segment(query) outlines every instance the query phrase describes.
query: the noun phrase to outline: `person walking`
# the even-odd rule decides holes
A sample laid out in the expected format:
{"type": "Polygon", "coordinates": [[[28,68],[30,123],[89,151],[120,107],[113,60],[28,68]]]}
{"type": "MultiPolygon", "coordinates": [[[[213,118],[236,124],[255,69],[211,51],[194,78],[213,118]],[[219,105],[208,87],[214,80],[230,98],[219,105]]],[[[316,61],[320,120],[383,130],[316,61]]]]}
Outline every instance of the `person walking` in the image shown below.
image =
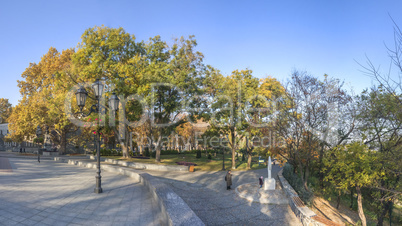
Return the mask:
{"type": "Polygon", "coordinates": [[[261,189],[262,188],[263,182],[263,177],[262,175],[259,179],[259,183],[261,189]]]}
{"type": "Polygon", "coordinates": [[[230,190],[231,189],[232,181],[232,175],[230,170],[229,170],[226,175],[225,178],[225,179],[227,186],[227,190],[230,190]]]}

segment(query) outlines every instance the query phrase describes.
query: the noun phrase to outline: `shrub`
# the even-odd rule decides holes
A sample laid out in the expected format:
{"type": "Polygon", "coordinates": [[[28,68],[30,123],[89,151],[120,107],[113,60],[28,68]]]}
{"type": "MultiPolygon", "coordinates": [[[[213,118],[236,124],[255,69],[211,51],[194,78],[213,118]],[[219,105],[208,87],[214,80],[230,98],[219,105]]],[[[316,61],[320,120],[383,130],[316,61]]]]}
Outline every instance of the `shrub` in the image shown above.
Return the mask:
{"type": "Polygon", "coordinates": [[[161,155],[167,155],[178,154],[180,153],[176,150],[167,150],[165,151],[161,150],[161,155]]]}
{"type": "Polygon", "coordinates": [[[197,150],[196,154],[196,158],[201,158],[201,150],[197,150]]]}
{"type": "Polygon", "coordinates": [[[212,159],[212,158],[211,154],[208,154],[208,159],[212,159]]]}
{"type": "Polygon", "coordinates": [[[144,151],[144,155],[147,157],[150,157],[151,155],[149,149],[147,149],[144,151]]]}
{"type": "Polygon", "coordinates": [[[283,175],[287,180],[289,183],[298,194],[305,204],[309,206],[312,204],[314,194],[310,191],[307,191],[304,187],[302,180],[299,176],[293,173],[294,168],[293,167],[293,166],[288,163],[287,162],[283,168],[283,175]]]}
{"type": "Polygon", "coordinates": [[[151,153],[151,157],[154,158],[156,158],[156,151],[152,151],[151,153]]]}

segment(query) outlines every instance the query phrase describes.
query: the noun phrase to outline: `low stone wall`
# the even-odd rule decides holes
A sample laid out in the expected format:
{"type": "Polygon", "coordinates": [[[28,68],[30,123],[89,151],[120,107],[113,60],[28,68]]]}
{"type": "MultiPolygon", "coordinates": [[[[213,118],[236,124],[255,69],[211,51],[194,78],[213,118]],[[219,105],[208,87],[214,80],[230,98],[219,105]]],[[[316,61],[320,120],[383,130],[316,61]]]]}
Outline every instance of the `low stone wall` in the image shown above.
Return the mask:
{"type": "Polygon", "coordinates": [[[287,180],[283,177],[282,173],[283,169],[278,173],[278,177],[281,185],[286,195],[289,199],[289,204],[292,210],[296,216],[300,220],[303,225],[308,226],[314,225],[315,226],[322,226],[327,225],[322,223],[315,220],[317,216],[315,213],[302,203],[297,193],[291,186],[287,180]]]}
{"type": "MultiPolygon", "coordinates": [[[[130,162],[112,159],[104,158],[101,157],[101,161],[105,161],[107,163],[113,164],[117,164],[123,166],[130,167],[136,169],[142,169],[160,171],[189,171],[189,166],[175,165],[163,165],[151,164],[134,162],[130,162]]],[[[96,160],[96,156],[92,155],[88,155],[90,159],[95,160],[96,160]]]]}
{"type": "Polygon", "coordinates": [[[105,162],[113,164],[118,164],[118,165],[130,167],[138,169],[154,170],[159,171],[189,171],[189,166],[175,165],[164,165],[150,164],[134,162],[130,162],[117,160],[111,159],[105,159],[105,162]]]}
{"type": "MultiPolygon", "coordinates": [[[[188,225],[205,225],[195,213],[191,209],[184,201],[184,200],[173,191],[165,184],[156,178],[146,173],[138,173],[135,169],[125,168],[108,165],[101,165],[101,169],[105,171],[112,172],[123,175],[128,176],[132,178],[136,181],[146,186],[151,193],[153,198],[158,205],[162,214],[162,225],[181,225],[183,226],[188,225]]],[[[90,162],[81,160],[67,159],[56,157],[55,161],[67,162],[69,164],[90,168],[96,169],[96,162],[90,162]]]]}

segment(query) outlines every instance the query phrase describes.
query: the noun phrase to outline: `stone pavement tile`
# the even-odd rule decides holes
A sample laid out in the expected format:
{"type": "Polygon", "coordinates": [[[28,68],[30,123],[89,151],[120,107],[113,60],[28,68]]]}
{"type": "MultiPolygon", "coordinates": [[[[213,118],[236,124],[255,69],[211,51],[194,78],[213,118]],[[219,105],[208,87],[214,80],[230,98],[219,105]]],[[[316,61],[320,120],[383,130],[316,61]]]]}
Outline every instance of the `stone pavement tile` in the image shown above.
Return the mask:
{"type": "Polygon", "coordinates": [[[127,220],[127,216],[116,216],[113,221],[116,222],[126,222],[127,220]]]}
{"type": "MultiPolygon", "coordinates": [[[[111,224],[114,226],[123,226],[127,223],[125,222],[115,222],[115,221],[111,224]]],[[[150,223],[149,225],[151,225],[150,223]]]]}
{"type": "Polygon", "coordinates": [[[5,220],[1,222],[3,224],[7,226],[19,225],[18,224],[20,223],[10,219],[5,219],[5,220]]]}
{"type": "Polygon", "coordinates": [[[39,223],[43,223],[49,225],[54,225],[57,221],[57,220],[50,218],[46,218],[44,219],[39,223]]]}
{"type": "Polygon", "coordinates": [[[35,220],[33,221],[38,221],[38,222],[42,221],[45,217],[37,215],[33,216],[29,219],[35,220]]]}
{"type": "Polygon", "coordinates": [[[49,218],[57,220],[61,220],[64,216],[64,215],[57,213],[50,213],[46,216],[49,218]]]}
{"type": "Polygon", "coordinates": [[[86,214],[82,213],[81,213],[77,215],[76,218],[83,219],[87,219],[91,218],[91,215],[86,214]]]}
{"type": "Polygon", "coordinates": [[[52,225],[55,226],[66,226],[71,222],[61,221],[57,221],[52,225]]]}
{"type": "Polygon", "coordinates": [[[239,206],[228,208],[228,210],[227,211],[238,219],[239,221],[255,218],[261,215],[262,214],[260,210],[259,209],[251,208],[247,205],[239,205],[239,206]]]}
{"type": "Polygon", "coordinates": [[[44,211],[42,211],[38,213],[37,216],[40,216],[45,218],[49,216],[49,213],[44,211]]]}
{"type": "Polygon", "coordinates": [[[38,221],[30,220],[32,219],[29,219],[25,220],[21,222],[19,222],[19,225],[25,225],[30,226],[35,225],[39,223],[38,221]]]}
{"type": "Polygon", "coordinates": [[[27,219],[28,218],[26,218],[22,216],[14,215],[16,216],[11,217],[10,219],[17,222],[20,222],[27,219]]]}
{"type": "MultiPolygon", "coordinates": [[[[143,226],[148,226],[157,225],[153,216],[149,215],[148,216],[142,217],[141,217],[140,221],[140,225],[143,226]]],[[[114,221],[113,223],[115,223],[114,221]]]]}
{"type": "Polygon", "coordinates": [[[291,226],[295,225],[295,222],[290,222],[286,219],[281,219],[283,220],[274,220],[270,226],[291,226]]]}
{"type": "Polygon", "coordinates": [[[1,214],[1,216],[6,218],[9,219],[10,219],[15,216],[14,214],[7,211],[2,211],[1,214]]]}
{"type": "Polygon", "coordinates": [[[237,218],[230,214],[225,211],[205,210],[207,211],[197,211],[196,213],[197,215],[205,224],[210,225],[219,225],[232,224],[236,222],[237,220],[237,218]]]}
{"type": "Polygon", "coordinates": [[[213,204],[211,200],[209,199],[190,198],[183,198],[183,199],[193,211],[198,210],[212,210],[220,208],[217,205],[213,204]]]}
{"type": "Polygon", "coordinates": [[[138,226],[140,224],[139,221],[128,221],[123,225],[126,226],[138,226]]]}
{"type": "Polygon", "coordinates": [[[81,225],[85,223],[86,219],[78,218],[74,218],[69,222],[72,224],[80,224],[81,225]]]}
{"type": "Polygon", "coordinates": [[[114,216],[111,216],[106,215],[99,217],[100,221],[105,221],[112,222],[114,220],[114,216]]]}
{"type": "Polygon", "coordinates": [[[76,217],[79,213],[70,212],[66,211],[60,211],[64,213],[62,214],[70,218],[71,219],[76,217]]]}
{"type": "MultiPolygon", "coordinates": [[[[239,221],[234,224],[235,225],[240,225],[257,226],[264,225],[269,226],[273,224],[273,221],[271,220],[254,219],[253,219],[247,219],[249,220],[239,221]]],[[[281,223],[283,223],[282,221],[281,223]]]]}
{"type": "Polygon", "coordinates": [[[294,217],[293,211],[292,213],[290,209],[290,207],[288,210],[288,206],[273,205],[269,205],[265,208],[262,208],[261,211],[267,216],[271,219],[278,220],[284,219],[287,215],[289,215],[293,214],[294,217]],[[268,208],[272,206],[274,206],[275,207],[270,209],[268,208]],[[290,212],[288,211],[290,210],[290,212]]]}

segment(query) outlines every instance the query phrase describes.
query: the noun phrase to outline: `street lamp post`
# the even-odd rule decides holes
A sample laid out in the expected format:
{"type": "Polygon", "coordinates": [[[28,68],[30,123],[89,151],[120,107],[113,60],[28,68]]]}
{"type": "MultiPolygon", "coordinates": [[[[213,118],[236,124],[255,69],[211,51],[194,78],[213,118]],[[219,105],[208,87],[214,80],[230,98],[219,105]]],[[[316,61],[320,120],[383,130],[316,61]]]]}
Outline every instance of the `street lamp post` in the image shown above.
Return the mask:
{"type": "MultiPolygon", "coordinates": [[[[87,91],[82,87],[79,88],[75,94],[78,107],[80,108],[80,113],[85,117],[89,116],[92,113],[96,113],[101,114],[101,108],[105,109],[105,107],[100,105],[100,101],[103,91],[104,86],[98,78],[92,85],[94,91],[96,102],[96,104],[92,106],[90,112],[86,115],[82,113],[82,110],[85,105],[86,99],[88,95],[87,91]]],[[[96,147],[97,155],[97,169],[95,179],[96,177],[96,186],[94,190],[95,193],[102,193],[101,182],[100,156],[100,133],[99,128],[96,132],[97,143],[96,147]]],[[[114,111],[118,111],[119,100],[115,93],[113,93],[109,100],[109,106],[110,110],[114,111]]]]}
{"type": "MultiPolygon", "coordinates": [[[[42,131],[40,126],[38,124],[36,132],[37,140],[37,144],[39,143],[39,139],[42,134],[42,131]]],[[[38,144],[38,161],[40,164],[40,147],[38,144]]]]}

